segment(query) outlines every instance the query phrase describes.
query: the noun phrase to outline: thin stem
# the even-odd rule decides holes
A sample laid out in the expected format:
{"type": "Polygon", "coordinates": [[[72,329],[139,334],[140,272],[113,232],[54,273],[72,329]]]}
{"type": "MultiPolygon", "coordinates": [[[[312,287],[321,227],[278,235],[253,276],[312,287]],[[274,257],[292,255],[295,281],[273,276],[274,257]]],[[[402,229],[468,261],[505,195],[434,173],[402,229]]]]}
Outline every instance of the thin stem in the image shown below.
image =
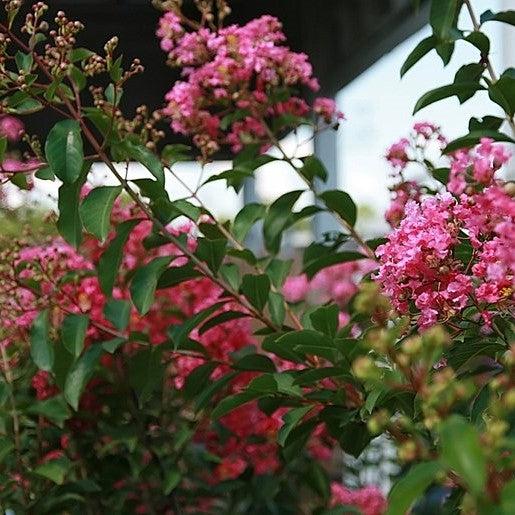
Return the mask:
{"type": "MultiPolygon", "coordinates": [[[[300,173],[299,169],[295,164],[293,160],[285,151],[282,147],[279,141],[275,135],[264,121],[262,121],[263,124],[271,141],[278,149],[283,156],[283,160],[289,164],[308,187],[308,188],[316,197],[317,193],[310,182],[300,173]]],[[[374,252],[352,226],[337,213],[331,210],[330,210],[333,215],[338,221],[349,233],[355,241],[366,253],[369,258],[375,261],[377,259],[374,252]]]]}
{"type": "MultiPolygon", "coordinates": [[[[222,224],[213,216],[210,216],[219,230],[233,245],[236,249],[241,251],[245,249],[244,245],[222,224]]],[[[167,168],[170,172],[179,183],[186,189],[193,199],[195,199],[204,210],[210,214],[209,211],[196,192],[189,187],[186,182],[181,179],[179,175],[174,172],[171,168],[167,168]]],[[[302,330],[303,327],[298,317],[293,311],[287,301],[285,299],[284,304],[285,309],[291,320],[297,330],[302,330]]],[[[257,272],[264,275],[265,271],[256,263],[253,268],[257,272]]],[[[271,283],[271,291],[277,293],[278,291],[276,287],[271,283]]]]}
{"type": "MultiPolygon", "coordinates": [[[[481,25],[474,11],[472,4],[470,0],[464,0],[464,4],[465,4],[473,25],[474,31],[479,32],[481,28],[481,25]]],[[[493,82],[497,82],[498,77],[494,69],[491,60],[487,54],[484,59],[490,77],[493,82]]],[[[515,123],[512,117],[508,114],[506,114],[506,118],[512,130],[513,134],[515,134],[515,123]]]]}

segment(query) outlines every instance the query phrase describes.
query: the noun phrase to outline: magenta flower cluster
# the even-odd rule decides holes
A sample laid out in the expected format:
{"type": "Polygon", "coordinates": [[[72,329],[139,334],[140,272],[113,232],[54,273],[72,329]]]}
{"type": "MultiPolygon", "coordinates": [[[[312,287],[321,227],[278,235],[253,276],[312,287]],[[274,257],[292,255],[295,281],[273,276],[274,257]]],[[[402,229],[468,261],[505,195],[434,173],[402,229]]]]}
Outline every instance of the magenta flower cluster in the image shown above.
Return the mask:
{"type": "Polygon", "coordinates": [[[380,267],[375,279],[379,282],[399,313],[416,315],[418,325],[423,328],[463,315],[465,308],[473,307],[485,332],[490,329],[493,315],[513,309],[515,258],[515,202],[510,195],[510,186],[497,179],[494,175],[509,158],[505,148],[485,139],[475,149],[459,151],[452,159],[448,191],[435,196],[407,202],[403,219],[398,226],[388,237],[388,242],[377,249],[380,267]]]}
{"type": "Polygon", "coordinates": [[[281,24],[275,17],[267,15],[251,21],[243,26],[233,25],[217,30],[203,27],[193,32],[188,32],[177,13],[168,12],[161,18],[157,32],[162,48],[168,55],[170,64],[182,68],[183,80],[177,81],[166,96],[167,104],[163,112],[170,119],[172,128],[175,132],[191,137],[204,156],[210,156],[223,146],[229,145],[235,154],[248,144],[259,144],[264,150],[271,145],[273,138],[270,133],[269,120],[274,117],[284,121],[284,127],[299,125],[299,119],[308,115],[313,111],[324,123],[331,124],[344,115],[337,112],[335,103],[332,99],[321,98],[316,101],[312,109],[298,94],[299,87],[317,91],[319,87],[306,54],[293,52],[284,44],[285,38],[281,24]]]}

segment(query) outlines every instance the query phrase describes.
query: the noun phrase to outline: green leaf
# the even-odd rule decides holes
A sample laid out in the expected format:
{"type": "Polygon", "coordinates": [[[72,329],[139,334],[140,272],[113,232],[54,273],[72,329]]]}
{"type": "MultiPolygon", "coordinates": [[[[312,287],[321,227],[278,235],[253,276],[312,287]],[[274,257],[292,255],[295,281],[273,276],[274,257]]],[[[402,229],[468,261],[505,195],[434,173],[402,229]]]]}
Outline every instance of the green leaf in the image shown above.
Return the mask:
{"type": "Polygon", "coordinates": [[[7,139],[4,137],[0,137],[0,163],[2,163],[4,159],[5,152],[7,148],[7,139]]]}
{"type": "Polygon", "coordinates": [[[248,391],[248,390],[241,393],[231,395],[222,399],[212,412],[211,415],[212,420],[217,420],[238,407],[266,395],[261,392],[255,391],[248,391]]]}
{"type": "Polygon", "coordinates": [[[27,411],[32,414],[41,415],[53,422],[60,427],[64,427],[64,422],[70,418],[70,411],[62,395],[58,395],[44,400],[42,400],[30,405],[27,411]]]}
{"type": "Polygon", "coordinates": [[[485,23],[489,21],[497,21],[505,23],[512,25],[515,25],[515,10],[511,10],[494,13],[489,9],[481,14],[480,19],[481,24],[485,23]]]}
{"type": "Polygon", "coordinates": [[[191,372],[188,375],[185,381],[183,391],[185,395],[186,399],[192,399],[202,391],[208,383],[211,376],[214,371],[218,366],[218,362],[207,362],[197,367],[191,372]]]}
{"type": "Polygon", "coordinates": [[[39,313],[33,323],[31,331],[31,358],[39,369],[45,371],[51,371],[54,363],[54,351],[52,342],[49,339],[49,330],[48,309],[39,313]]]}
{"type": "Polygon", "coordinates": [[[450,175],[450,168],[447,168],[443,167],[441,168],[437,168],[430,171],[431,175],[442,184],[447,185],[450,175]]]}
{"type": "Polygon", "coordinates": [[[147,313],[153,303],[155,292],[158,282],[160,276],[168,266],[172,257],[159,257],[154,259],[144,266],[137,269],[130,284],[130,291],[132,300],[139,313],[143,315],[147,313]]]}
{"type": "Polygon", "coordinates": [[[94,52],[86,48],[80,47],[72,49],[69,55],[69,58],[72,63],[78,62],[80,61],[84,61],[88,59],[93,55],[94,55],[94,52]]]}
{"type": "Polygon", "coordinates": [[[259,275],[246,274],[243,278],[240,290],[254,307],[260,311],[262,311],[267,303],[270,289],[270,281],[267,275],[263,274],[259,275]]]}
{"type": "Polygon", "coordinates": [[[283,335],[277,339],[276,344],[283,347],[292,349],[296,352],[307,354],[312,354],[322,356],[330,360],[334,360],[337,350],[332,340],[320,332],[308,329],[304,329],[297,331],[292,331],[283,335]]]}
{"type": "Polygon", "coordinates": [[[446,154],[451,153],[459,149],[471,148],[480,142],[481,138],[487,137],[497,141],[515,143],[513,139],[507,135],[498,131],[489,129],[483,129],[479,130],[475,130],[464,136],[458,138],[452,141],[444,148],[443,153],[446,154]]]}
{"type": "MultiPolygon", "coordinates": [[[[414,503],[435,480],[435,477],[442,467],[438,462],[428,462],[415,465],[399,480],[393,485],[388,498],[388,507],[386,515],[405,515],[414,503]]],[[[453,445],[457,445],[456,441],[453,445]]]]}
{"type": "Polygon", "coordinates": [[[196,278],[200,277],[200,272],[193,267],[191,263],[188,263],[182,266],[173,266],[166,269],[159,278],[157,288],[160,289],[171,287],[196,278]]]}
{"type": "Polygon", "coordinates": [[[290,226],[293,209],[293,207],[304,190],[296,190],[285,194],[280,197],[269,206],[263,225],[263,234],[267,250],[275,254],[279,251],[282,238],[282,233],[290,226]]]}
{"type": "Polygon", "coordinates": [[[446,420],[442,424],[439,432],[440,436],[441,458],[444,463],[458,474],[465,482],[473,493],[480,496],[484,491],[487,475],[485,454],[477,430],[463,418],[457,415],[453,415],[446,420]]]}
{"type": "Polygon", "coordinates": [[[307,274],[308,278],[312,278],[316,273],[325,268],[337,264],[354,261],[365,258],[365,256],[356,252],[346,251],[336,253],[328,254],[308,262],[304,268],[304,272],[307,274]]]}
{"type": "Polygon", "coordinates": [[[131,159],[140,163],[148,169],[159,182],[164,183],[165,179],[164,174],[164,169],[158,156],[156,155],[143,145],[132,141],[127,138],[117,145],[117,150],[121,152],[125,157],[131,159]]]}
{"type": "Polygon", "coordinates": [[[116,234],[105,251],[103,253],[98,261],[97,270],[99,282],[103,292],[107,296],[111,296],[114,285],[119,272],[120,265],[121,265],[124,247],[133,229],[142,220],[136,219],[128,220],[118,225],[116,229],[116,234]]]}
{"type": "Polygon", "coordinates": [[[196,400],[195,407],[195,411],[198,412],[205,408],[210,402],[214,395],[220,391],[226,386],[237,376],[238,372],[234,372],[228,374],[213,382],[202,391],[198,396],[196,400]]]}
{"type": "Polygon", "coordinates": [[[208,319],[199,329],[199,334],[202,335],[210,329],[219,325],[227,322],[233,320],[250,317],[250,314],[248,313],[237,311],[224,311],[208,319]]]}
{"type": "Polygon", "coordinates": [[[490,85],[488,92],[491,100],[496,103],[511,117],[513,117],[515,113],[515,68],[510,68],[504,71],[498,80],[490,85]]]}
{"type": "Polygon", "coordinates": [[[263,218],[266,212],[266,208],[264,205],[256,203],[249,203],[240,210],[236,216],[233,225],[233,234],[236,239],[241,242],[245,239],[253,225],[259,220],[263,218]]]}
{"type": "Polygon", "coordinates": [[[294,408],[285,413],[282,418],[284,423],[279,431],[277,440],[279,444],[284,447],[287,439],[291,432],[297,425],[313,408],[313,406],[303,406],[298,408],[294,408]]]}
{"type": "MultiPolygon", "coordinates": [[[[482,76],[484,69],[482,65],[478,63],[471,63],[463,66],[459,68],[455,75],[454,82],[455,84],[476,82],[479,83],[479,81],[482,76]]],[[[463,103],[472,97],[475,93],[475,91],[461,92],[456,95],[458,98],[460,103],[463,103]]]]}
{"type": "Polygon", "coordinates": [[[461,8],[462,2],[457,0],[432,0],[431,4],[430,19],[430,23],[433,30],[433,33],[438,40],[442,42],[448,42],[452,30],[455,26],[459,9],[461,8]]]}
{"type": "Polygon", "coordinates": [[[128,341],[124,338],[121,337],[117,337],[110,340],[106,341],[102,343],[102,348],[107,352],[110,354],[114,354],[117,350],[119,348],[128,341]]]}
{"type": "Polygon", "coordinates": [[[80,215],[85,229],[102,242],[106,239],[109,231],[111,212],[115,201],[122,190],[122,186],[102,186],[92,190],[83,201],[80,207],[80,215]]]}
{"type": "Polygon", "coordinates": [[[47,162],[56,176],[66,184],[70,184],[76,181],[80,176],[84,160],[83,146],[80,127],[79,123],[73,120],[65,120],[57,123],[50,131],[47,138],[45,146],[45,154],[47,162]]]}
{"type": "Polygon", "coordinates": [[[106,303],[104,307],[104,315],[108,321],[110,321],[116,329],[121,330],[125,330],[128,325],[130,317],[131,306],[129,302],[124,300],[113,299],[109,299],[106,303]]]}
{"type": "Polygon", "coordinates": [[[89,322],[89,317],[86,315],[71,314],[66,316],[62,324],[61,331],[61,336],[64,347],[74,356],[77,357],[81,354],[84,346],[84,342],[89,322]]]}
{"type": "Polygon", "coordinates": [[[257,354],[253,353],[244,356],[233,364],[233,368],[240,370],[251,371],[272,372],[272,373],[276,372],[276,368],[272,360],[266,356],[262,354],[257,354]]]}
{"type": "Polygon", "coordinates": [[[326,168],[319,158],[313,155],[306,157],[303,161],[303,166],[299,169],[299,173],[308,180],[309,183],[312,183],[315,178],[321,179],[324,183],[327,179],[328,174],[326,168]]]}
{"type": "Polygon", "coordinates": [[[73,366],[67,375],[64,387],[64,395],[67,401],[76,412],[78,410],[79,402],[83,391],[93,374],[103,350],[102,346],[98,344],[94,344],[89,347],[73,366]]]}
{"type": "Polygon", "coordinates": [[[32,54],[27,54],[20,52],[22,51],[17,51],[15,55],[15,61],[19,71],[29,73],[32,67],[33,63],[33,58],[32,54]]]}
{"type": "Polygon", "coordinates": [[[331,489],[328,474],[322,465],[316,461],[312,461],[306,473],[305,480],[309,487],[323,499],[326,501],[328,500],[331,494],[331,489]]]}
{"type": "Polygon", "coordinates": [[[439,87],[429,91],[422,95],[417,102],[413,111],[413,114],[434,103],[449,97],[473,93],[486,89],[477,82],[460,82],[439,87]]]}
{"type": "Polygon", "coordinates": [[[282,327],[284,322],[286,313],[285,305],[285,301],[284,296],[277,292],[272,291],[271,290],[269,294],[268,305],[269,310],[272,320],[277,326],[282,327]]]}
{"type": "Polygon", "coordinates": [[[340,190],[329,190],[318,195],[319,197],[324,203],[328,209],[336,213],[352,227],[355,225],[357,217],[357,209],[355,204],[349,194],[340,190]]]}
{"type": "Polygon", "coordinates": [[[8,456],[12,455],[12,451],[14,450],[14,443],[9,440],[9,439],[2,437],[0,437],[0,463],[2,463],[4,459],[8,456]]]}
{"type": "Polygon", "coordinates": [[[318,308],[310,314],[310,319],[314,329],[323,333],[331,338],[334,338],[338,329],[339,323],[339,308],[335,303],[328,306],[322,306],[318,308]]]}
{"type": "Polygon", "coordinates": [[[468,127],[470,132],[484,130],[492,130],[497,131],[501,127],[505,120],[505,118],[495,116],[487,115],[479,118],[472,117],[469,121],[468,127]]]}
{"type": "Polygon", "coordinates": [[[272,258],[266,268],[266,272],[270,279],[273,285],[278,289],[282,289],[284,282],[288,276],[294,260],[284,260],[276,258],[272,258]]]}
{"type": "Polygon", "coordinates": [[[206,263],[210,270],[216,273],[220,267],[226,254],[227,240],[221,239],[212,240],[205,238],[199,238],[196,252],[197,257],[206,263]]]}
{"type": "Polygon", "coordinates": [[[163,492],[166,496],[170,495],[173,490],[179,485],[182,479],[182,475],[178,469],[174,467],[166,471],[166,475],[164,479],[163,486],[163,492]]]}
{"type": "Polygon", "coordinates": [[[162,149],[161,157],[168,167],[172,166],[178,162],[191,160],[190,152],[192,147],[182,144],[168,144],[162,149]]]}
{"type": "Polygon", "coordinates": [[[64,481],[67,474],[71,468],[71,461],[67,458],[63,457],[53,460],[49,461],[37,467],[34,471],[35,474],[48,479],[58,485],[62,485],[64,481]]]}
{"type": "Polygon", "coordinates": [[[501,506],[505,514],[515,513],[515,479],[512,480],[505,484],[501,492],[501,506]]]}
{"type": "Polygon", "coordinates": [[[188,336],[192,330],[200,326],[204,320],[208,319],[214,312],[222,307],[224,303],[217,303],[197,313],[186,320],[182,325],[173,326],[167,331],[174,344],[175,348],[179,348],[183,342],[188,336]]]}
{"type": "Polygon", "coordinates": [[[483,33],[479,31],[472,31],[468,36],[463,39],[470,43],[478,49],[481,53],[481,55],[488,56],[490,49],[490,41],[488,37],[483,33]]]}
{"type": "Polygon", "coordinates": [[[421,59],[433,49],[435,48],[435,40],[434,36],[429,36],[418,43],[414,49],[408,56],[402,66],[400,72],[400,76],[403,77],[406,72],[410,69],[421,59]]]}

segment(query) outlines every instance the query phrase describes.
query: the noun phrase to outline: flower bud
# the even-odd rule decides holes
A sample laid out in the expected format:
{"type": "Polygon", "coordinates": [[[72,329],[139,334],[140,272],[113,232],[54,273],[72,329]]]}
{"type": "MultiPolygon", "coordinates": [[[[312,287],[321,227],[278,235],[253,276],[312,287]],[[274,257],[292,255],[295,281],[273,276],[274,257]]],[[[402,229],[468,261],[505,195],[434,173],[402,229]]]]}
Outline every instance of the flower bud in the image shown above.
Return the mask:
{"type": "Polygon", "coordinates": [[[413,461],[417,456],[417,446],[414,440],[407,440],[400,445],[397,451],[399,460],[405,462],[413,461]]]}
{"type": "Polygon", "coordinates": [[[361,356],[354,361],[352,365],[352,370],[355,376],[360,379],[365,380],[379,380],[382,374],[371,357],[367,356],[361,356]]]}
{"type": "Polygon", "coordinates": [[[402,348],[403,352],[410,356],[415,356],[421,352],[422,346],[422,338],[415,336],[406,339],[402,344],[402,348]]]}

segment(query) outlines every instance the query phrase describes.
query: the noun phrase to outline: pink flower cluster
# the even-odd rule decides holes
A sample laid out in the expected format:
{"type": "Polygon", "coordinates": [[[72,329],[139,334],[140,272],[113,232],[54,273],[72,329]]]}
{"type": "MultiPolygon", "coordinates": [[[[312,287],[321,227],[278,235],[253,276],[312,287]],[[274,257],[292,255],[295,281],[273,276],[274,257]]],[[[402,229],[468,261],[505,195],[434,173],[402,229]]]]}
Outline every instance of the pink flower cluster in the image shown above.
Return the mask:
{"type": "MultiPolygon", "coordinates": [[[[218,30],[202,27],[192,32],[186,30],[180,16],[174,12],[167,12],[160,20],[157,35],[161,40],[161,47],[167,53],[170,65],[182,68],[184,80],[176,82],[166,96],[167,105],[163,112],[171,121],[171,127],[175,132],[192,137],[195,144],[206,158],[224,145],[229,145],[236,154],[247,144],[256,143],[265,149],[272,144],[268,120],[273,117],[284,120],[284,125],[277,130],[298,125],[298,118],[307,116],[312,110],[305,101],[294,93],[295,89],[306,87],[315,91],[319,86],[312,74],[312,68],[305,54],[292,52],[284,43],[285,38],[281,24],[275,17],[266,15],[251,21],[244,26],[232,25],[218,30]]],[[[343,115],[337,111],[335,102],[331,99],[319,98],[314,105],[313,112],[328,124],[332,124],[343,115]]]]}
{"type": "MultiPolygon", "coordinates": [[[[18,153],[7,151],[0,163],[0,173],[10,174],[21,173],[30,173],[38,170],[42,165],[36,158],[32,157],[25,159],[20,159],[18,153]]],[[[18,118],[8,115],[0,116],[0,138],[4,138],[10,143],[18,143],[24,135],[25,130],[23,122],[18,118]]],[[[29,186],[32,185],[29,179],[29,186]]]]}
{"type": "Polygon", "coordinates": [[[466,191],[469,195],[476,191],[489,186],[495,183],[494,175],[503,165],[509,161],[511,155],[503,145],[494,144],[492,139],[487,138],[482,138],[479,145],[474,150],[460,150],[455,153],[452,160],[449,182],[447,186],[449,191],[457,195],[466,191]]]}
{"type": "Polygon", "coordinates": [[[379,282],[397,310],[402,313],[411,313],[417,316],[419,326],[424,328],[459,315],[467,306],[476,306],[487,328],[494,313],[513,309],[514,279],[515,201],[498,186],[491,186],[482,192],[471,196],[463,195],[457,200],[448,192],[419,202],[409,201],[406,207],[406,215],[397,229],[388,236],[388,242],[377,249],[381,265],[375,279],[379,282]]]}
{"type": "Polygon", "coordinates": [[[360,509],[363,515],[380,515],[384,514],[387,508],[387,503],[385,498],[381,491],[376,486],[368,486],[355,490],[350,490],[340,483],[333,482],[331,485],[331,506],[335,507],[343,505],[351,506],[355,506],[360,509]]]}
{"type": "Polygon", "coordinates": [[[392,201],[385,214],[386,221],[393,227],[397,227],[404,216],[405,208],[409,200],[420,200],[424,188],[416,182],[407,178],[406,173],[408,165],[415,164],[425,167],[429,161],[428,150],[435,146],[440,150],[447,142],[439,127],[429,122],[417,122],[413,126],[408,138],[402,138],[389,148],[385,156],[392,168],[391,176],[396,180],[393,185],[389,187],[392,195],[392,201]]]}

